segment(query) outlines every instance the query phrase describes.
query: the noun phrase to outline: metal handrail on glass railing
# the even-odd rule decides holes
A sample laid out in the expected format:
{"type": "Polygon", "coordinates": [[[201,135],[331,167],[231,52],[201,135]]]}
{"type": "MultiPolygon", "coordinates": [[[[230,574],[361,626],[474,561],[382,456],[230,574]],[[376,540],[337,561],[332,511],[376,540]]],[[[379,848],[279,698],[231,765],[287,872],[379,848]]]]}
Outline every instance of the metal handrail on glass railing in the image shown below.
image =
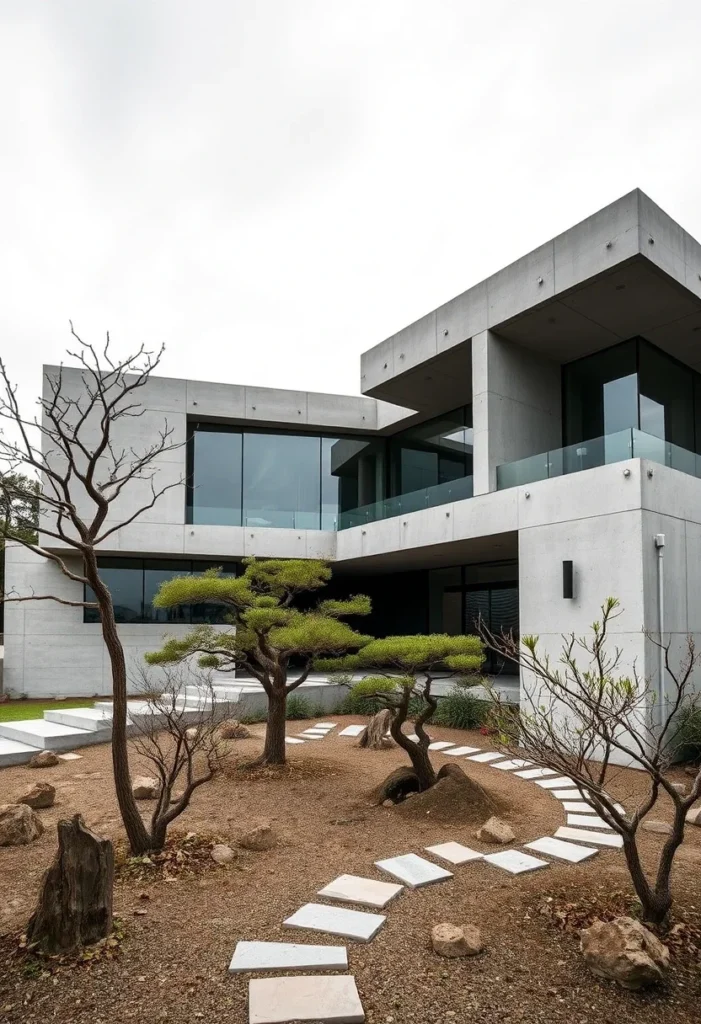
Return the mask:
{"type": "Polygon", "coordinates": [[[662,439],[633,428],[628,429],[581,442],[577,444],[549,451],[497,467],[497,489],[499,490],[573,473],[634,458],[644,458],[701,478],[701,456],[662,439]]]}
{"type": "Polygon", "coordinates": [[[350,510],[338,513],[338,530],[342,530],[441,505],[473,496],[473,478],[469,476],[392,497],[350,510]]]}

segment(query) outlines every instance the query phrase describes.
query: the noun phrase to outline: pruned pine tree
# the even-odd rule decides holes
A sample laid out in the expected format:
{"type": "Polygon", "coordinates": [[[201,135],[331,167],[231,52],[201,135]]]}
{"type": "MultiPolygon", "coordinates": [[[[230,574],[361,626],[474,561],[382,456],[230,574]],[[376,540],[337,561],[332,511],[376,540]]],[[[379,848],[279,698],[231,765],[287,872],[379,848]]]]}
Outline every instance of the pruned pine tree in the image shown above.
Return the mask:
{"type": "Polygon", "coordinates": [[[257,764],[284,764],[286,759],[285,734],[287,697],[307,679],[315,660],[323,656],[338,656],[362,647],[372,639],[359,633],[341,619],[366,615],[371,611],[370,599],[361,595],[345,600],[326,600],[307,610],[296,607],[296,601],[323,588],[332,576],[328,563],[319,560],[245,559],[245,572],[237,578],[222,577],[216,569],[199,576],[177,577],[163,583],[153,603],[159,608],[213,602],[227,609],[231,627],[226,630],[208,625],[195,626],[185,638],[167,638],[162,648],[147,655],[147,662],[153,666],[174,663],[195,656],[200,666],[230,672],[240,669],[260,682],[268,698],[267,725],[263,752],[257,764]]]}

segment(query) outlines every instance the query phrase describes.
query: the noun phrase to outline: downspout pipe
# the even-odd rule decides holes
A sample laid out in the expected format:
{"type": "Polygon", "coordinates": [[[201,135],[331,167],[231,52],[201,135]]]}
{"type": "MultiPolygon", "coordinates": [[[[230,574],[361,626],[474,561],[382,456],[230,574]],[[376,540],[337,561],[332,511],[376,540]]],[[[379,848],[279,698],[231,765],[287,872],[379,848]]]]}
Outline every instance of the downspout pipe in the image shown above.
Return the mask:
{"type": "Polygon", "coordinates": [[[666,702],[665,679],[665,652],[663,648],[665,619],[664,614],[664,559],[665,535],[661,533],[655,535],[655,545],[657,552],[657,559],[658,571],[657,575],[658,589],[658,607],[659,657],[658,698],[660,728],[664,721],[664,707],[666,702]]]}

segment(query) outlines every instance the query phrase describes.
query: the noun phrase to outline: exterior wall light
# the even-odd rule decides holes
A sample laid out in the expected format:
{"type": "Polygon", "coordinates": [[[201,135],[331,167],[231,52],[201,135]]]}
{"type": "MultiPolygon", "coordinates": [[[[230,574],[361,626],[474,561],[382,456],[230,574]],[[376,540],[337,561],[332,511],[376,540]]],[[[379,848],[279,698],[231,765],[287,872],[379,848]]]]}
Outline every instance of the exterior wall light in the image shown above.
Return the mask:
{"type": "Polygon", "coordinates": [[[563,576],[563,599],[572,599],[574,589],[573,585],[574,581],[573,566],[573,560],[563,560],[562,564],[563,576]]]}

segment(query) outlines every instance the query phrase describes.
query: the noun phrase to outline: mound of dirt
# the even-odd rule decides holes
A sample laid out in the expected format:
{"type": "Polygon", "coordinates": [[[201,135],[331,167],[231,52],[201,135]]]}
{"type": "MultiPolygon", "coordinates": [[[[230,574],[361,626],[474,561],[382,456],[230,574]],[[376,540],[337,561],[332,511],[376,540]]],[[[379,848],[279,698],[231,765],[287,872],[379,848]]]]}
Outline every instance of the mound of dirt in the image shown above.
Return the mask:
{"type": "Polygon", "coordinates": [[[444,823],[452,823],[456,822],[481,824],[489,817],[497,813],[504,814],[507,809],[502,801],[494,797],[468,776],[457,764],[447,764],[442,767],[438,774],[438,781],[430,789],[404,800],[397,805],[397,812],[405,817],[426,819],[427,814],[432,820],[444,823]]]}

